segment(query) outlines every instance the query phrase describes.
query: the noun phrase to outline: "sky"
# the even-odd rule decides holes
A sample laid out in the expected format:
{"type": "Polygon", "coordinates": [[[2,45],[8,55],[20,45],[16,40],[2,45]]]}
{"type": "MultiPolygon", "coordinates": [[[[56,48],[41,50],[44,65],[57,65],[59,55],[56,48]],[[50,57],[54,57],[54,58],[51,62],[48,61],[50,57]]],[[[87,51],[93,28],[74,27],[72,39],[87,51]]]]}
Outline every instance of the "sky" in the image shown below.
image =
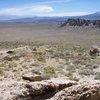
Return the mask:
{"type": "Polygon", "coordinates": [[[6,15],[21,16],[25,17],[26,16],[76,16],[85,15],[93,13],[100,11],[100,0],[0,0],[0,16],[6,15]]]}

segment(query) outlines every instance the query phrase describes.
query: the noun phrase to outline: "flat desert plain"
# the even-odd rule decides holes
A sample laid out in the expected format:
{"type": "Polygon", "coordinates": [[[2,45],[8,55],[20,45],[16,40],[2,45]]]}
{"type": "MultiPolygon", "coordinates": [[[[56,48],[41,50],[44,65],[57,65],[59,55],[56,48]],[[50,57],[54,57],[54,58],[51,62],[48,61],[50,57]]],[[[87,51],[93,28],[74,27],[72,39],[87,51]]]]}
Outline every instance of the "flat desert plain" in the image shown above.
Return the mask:
{"type": "Polygon", "coordinates": [[[71,44],[78,44],[87,45],[85,46],[90,45],[100,45],[100,30],[99,28],[85,27],[77,27],[67,26],[60,28],[59,29],[60,24],[54,23],[55,24],[39,23],[35,24],[37,23],[0,23],[0,41],[28,41],[26,40],[30,41],[34,41],[47,42],[59,42],[71,44]]]}

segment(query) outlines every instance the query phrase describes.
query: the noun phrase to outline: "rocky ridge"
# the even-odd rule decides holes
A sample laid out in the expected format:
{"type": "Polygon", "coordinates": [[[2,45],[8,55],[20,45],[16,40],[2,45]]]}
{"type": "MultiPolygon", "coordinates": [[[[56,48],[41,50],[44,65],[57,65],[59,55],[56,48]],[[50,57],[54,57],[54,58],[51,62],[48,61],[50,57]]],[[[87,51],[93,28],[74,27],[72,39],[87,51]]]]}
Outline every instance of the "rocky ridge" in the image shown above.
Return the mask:
{"type": "Polygon", "coordinates": [[[60,25],[60,27],[69,26],[67,25],[72,26],[87,27],[85,26],[89,27],[89,26],[93,28],[100,28],[100,20],[90,20],[77,18],[71,18],[69,19],[60,25]]]}

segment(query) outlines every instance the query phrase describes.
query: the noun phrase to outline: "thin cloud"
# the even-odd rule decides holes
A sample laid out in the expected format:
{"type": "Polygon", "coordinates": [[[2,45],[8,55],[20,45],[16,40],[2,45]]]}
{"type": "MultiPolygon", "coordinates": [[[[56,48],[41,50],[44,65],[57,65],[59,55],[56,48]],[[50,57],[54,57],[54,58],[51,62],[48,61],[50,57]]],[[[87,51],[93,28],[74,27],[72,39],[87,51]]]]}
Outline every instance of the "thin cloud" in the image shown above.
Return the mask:
{"type": "Polygon", "coordinates": [[[67,3],[75,0],[50,0],[48,1],[49,0],[45,1],[34,3],[35,4],[48,4],[61,3],[67,3]]]}
{"type": "Polygon", "coordinates": [[[37,5],[28,7],[27,6],[25,7],[20,7],[12,8],[8,8],[0,9],[0,15],[11,15],[24,16],[28,16],[37,14],[41,14],[53,12],[54,10],[51,6],[47,5],[37,5]]]}
{"type": "Polygon", "coordinates": [[[90,12],[65,12],[57,13],[55,12],[51,14],[46,15],[48,14],[43,14],[43,16],[79,16],[91,14],[90,12]]]}
{"type": "MultiPolygon", "coordinates": [[[[60,3],[67,3],[75,0],[47,0],[45,1],[41,1],[33,3],[25,4],[24,3],[23,6],[27,6],[38,5],[47,5],[60,3]]],[[[21,6],[22,6],[22,5],[18,5],[21,6]]]]}
{"type": "Polygon", "coordinates": [[[36,3],[34,4],[30,4],[16,7],[8,8],[6,8],[0,9],[0,15],[10,15],[23,16],[21,17],[25,16],[23,17],[28,16],[78,16],[90,14],[87,12],[59,12],[57,13],[55,9],[51,6],[49,5],[53,3],[54,3],[69,2],[74,0],[50,0],[52,1],[37,2],[37,5],[36,3]]]}
{"type": "Polygon", "coordinates": [[[51,0],[52,1],[39,2],[42,3],[48,3],[46,4],[54,3],[58,3],[65,2],[69,2],[73,0],[51,0]]]}

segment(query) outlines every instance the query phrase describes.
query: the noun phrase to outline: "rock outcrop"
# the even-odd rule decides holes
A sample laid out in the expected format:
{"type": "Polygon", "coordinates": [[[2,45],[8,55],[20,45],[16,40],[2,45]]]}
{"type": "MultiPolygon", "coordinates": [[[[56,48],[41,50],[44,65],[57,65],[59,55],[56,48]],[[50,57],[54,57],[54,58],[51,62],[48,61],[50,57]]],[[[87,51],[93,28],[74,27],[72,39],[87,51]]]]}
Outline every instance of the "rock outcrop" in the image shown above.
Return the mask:
{"type": "MultiPolygon", "coordinates": [[[[23,82],[14,81],[10,81],[6,80],[8,81],[0,81],[0,100],[16,100],[17,95],[21,95],[22,93],[22,91],[26,91],[24,85],[25,87],[25,83],[23,82]]],[[[18,100],[18,99],[17,98],[17,100],[18,100]]]]}
{"type": "Polygon", "coordinates": [[[27,73],[21,77],[25,80],[34,81],[42,81],[43,79],[44,78],[40,75],[33,73],[27,73]]]}
{"type": "Polygon", "coordinates": [[[63,27],[67,25],[72,26],[91,26],[95,28],[100,28],[100,20],[91,20],[81,19],[75,18],[71,18],[69,19],[59,26],[62,27],[63,27]]]}
{"type": "Polygon", "coordinates": [[[91,56],[94,55],[100,55],[100,48],[98,46],[94,46],[90,49],[89,53],[91,56]]]}
{"type": "Polygon", "coordinates": [[[0,82],[0,92],[1,90],[0,96],[0,100],[100,100],[100,81],[89,81],[77,82],[65,79],[66,78],[56,78],[58,79],[53,79],[49,80],[34,82],[14,82],[16,81],[10,82],[12,81],[6,82],[0,82]]]}
{"type": "Polygon", "coordinates": [[[100,81],[98,82],[94,81],[96,82],[85,82],[79,83],[79,84],[65,89],[57,93],[53,98],[49,99],[50,100],[100,100],[100,81]]]}
{"type": "Polygon", "coordinates": [[[0,100],[45,100],[51,98],[54,94],[63,89],[77,84],[76,82],[64,79],[51,79],[53,80],[49,80],[34,82],[20,82],[10,81],[0,82],[0,92],[1,90],[0,96],[0,100]]]}
{"type": "Polygon", "coordinates": [[[27,89],[27,91],[23,91],[23,95],[19,95],[18,98],[23,97],[23,99],[28,100],[45,100],[50,98],[56,93],[61,90],[65,88],[67,88],[73,85],[74,85],[78,84],[74,81],[72,81],[64,79],[59,79],[61,80],[57,79],[53,79],[51,80],[47,80],[39,82],[35,82],[27,84],[25,86],[27,89]]]}

